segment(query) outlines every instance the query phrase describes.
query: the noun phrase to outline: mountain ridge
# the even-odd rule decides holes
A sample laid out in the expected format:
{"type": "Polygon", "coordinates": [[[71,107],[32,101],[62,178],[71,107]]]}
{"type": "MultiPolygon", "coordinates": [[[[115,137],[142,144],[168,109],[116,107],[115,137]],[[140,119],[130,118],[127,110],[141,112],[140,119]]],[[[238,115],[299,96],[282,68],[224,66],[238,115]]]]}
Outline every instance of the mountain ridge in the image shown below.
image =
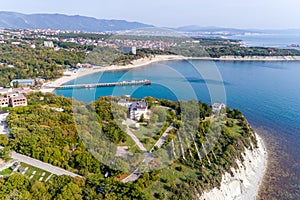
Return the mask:
{"type": "Polygon", "coordinates": [[[16,12],[0,11],[0,28],[21,29],[48,29],[59,30],[82,31],[91,32],[114,31],[131,30],[133,29],[155,27],[154,26],[142,23],[136,22],[131,22],[123,20],[114,20],[98,19],[93,17],[89,17],[77,15],[53,14],[44,14],[40,13],[34,14],[24,14],[16,12]]]}

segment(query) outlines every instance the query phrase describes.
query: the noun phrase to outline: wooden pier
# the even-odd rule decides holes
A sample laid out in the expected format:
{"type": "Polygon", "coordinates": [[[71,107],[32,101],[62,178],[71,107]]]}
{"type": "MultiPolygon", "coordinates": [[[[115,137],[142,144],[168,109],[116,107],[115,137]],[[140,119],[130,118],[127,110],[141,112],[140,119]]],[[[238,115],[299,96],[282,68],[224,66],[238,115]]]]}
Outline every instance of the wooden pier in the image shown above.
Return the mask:
{"type": "Polygon", "coordinates": [[[47,86],[47,88],[63,89],[78,88],[89,88],[106,87],[124,86],[137,85],[150,85],[151,83],[151,81],[149,80],[133,80],[131,81],[113,82],[102,83],[90,84],[82,84],[70,85],[52,86],[47,86]]]}

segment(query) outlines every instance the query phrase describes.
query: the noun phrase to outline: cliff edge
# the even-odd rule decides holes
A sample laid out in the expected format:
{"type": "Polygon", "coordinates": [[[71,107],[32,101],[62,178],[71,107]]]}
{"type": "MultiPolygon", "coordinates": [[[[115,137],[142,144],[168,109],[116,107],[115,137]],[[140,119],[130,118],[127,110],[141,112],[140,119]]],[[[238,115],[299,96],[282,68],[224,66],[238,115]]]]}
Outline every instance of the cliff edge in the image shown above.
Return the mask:
{"type": "Polygon", "coordinates": [[[255,134],[257,141],[257,148],[253,148],[253,152],[247,148],[243,154],[244,161],[236,160],[238,167],[237,169],[232,168],[232,175],[226,172],[222,177],[221,185],[220,188],[215,188],[209,191],[205,191],[199,198],[201,200],[249,200],[256,199],[259,189],[261,183],[267,166],[267,152],[262,139],[259,135],[255,134]]]}

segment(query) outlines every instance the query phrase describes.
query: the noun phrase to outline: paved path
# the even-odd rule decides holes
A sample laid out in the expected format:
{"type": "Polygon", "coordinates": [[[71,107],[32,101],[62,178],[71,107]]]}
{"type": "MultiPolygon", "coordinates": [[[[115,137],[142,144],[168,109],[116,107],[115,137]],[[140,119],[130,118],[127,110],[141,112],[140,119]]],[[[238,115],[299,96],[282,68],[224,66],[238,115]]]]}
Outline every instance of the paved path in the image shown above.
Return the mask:
{"type": "Polygon", "coordinates": [[[12,158],[20,161],[21,162],[25,163],[32,166],[36,167],[49,172],[56,175],[60,176],[61,175],[67,175],[73,177],[83,177],[81,176],[63,169],[52,165],[29,157],[15,152],[14,151],[11,155],[12,158]]]}
{"type": "MultiPolygon", "coordinates": [[[[147,163],[147,164],[151,162],[153,160],[152,153],[147,152],[147,151],[142,144],[138,139],[129,129],[127,126],[127,131],[126,129],[127,134],[131,136],[135,142],[139,147],[145,154],[146,155],[144,160],[141,162],[147,163]],[[141,147],[140,147],[138,143],[140,143],[141,145],[141,147]],[[132,137],[131,135],[132,133],[132,137]],[[134,139],[135,138],[137,139],[134,139]],[[142,150],[143,149],[145,150],[142,150]]],[[[150,151],[151,152],[153,151],[154,147],[155,146],[157,146],[159,149],[163,145],[166,140],[167,135],[169,135],[170,130],[172,130],[174,128],[173,125],[170,125],[163,134],[160,138],[152,148],[150,151]]],[[[125,183],[128,182],[133,182],[137,180],[141,175],[141,174],[139,171],[139,169],[136,169],[136,170],[124,179],[121,181],[125,183]]]]}
{"type": "Polygon", "coordinates": [[[160,138],[151,149],[150,151],[151,153],[156,145],[158,148],[162,148],[161,147],[164,143],[166,141],[167,137],[172,129],[174,128],[173,125],[170,125],[163,134],[160,138]]]}
{"type": "Polygon", "coordinates": [[[146,152],[147,152],[147,150],[140,141],[129,128],[127,125],[126,132],[134,141],[141,151],[146,152]]]}
{"type": "Polygon", "coordinates": [[[129,126],[135,124],[136,122],[132,120],[128,119],[126,121],[122,121],[124,122],[121,124],[126,125],[126,132],[134,141],[141,151],[146,152],[147,152],[147,150],[140,141],[130,129],[129,126]]]}
{"type": "Polygon", "coordinates": [[[133,182],[137,180],[141,175],[138,171],[138,170],[137,168],[134,172],[122,180],[120,181],[124,183],[130,182],[133,182]]]}

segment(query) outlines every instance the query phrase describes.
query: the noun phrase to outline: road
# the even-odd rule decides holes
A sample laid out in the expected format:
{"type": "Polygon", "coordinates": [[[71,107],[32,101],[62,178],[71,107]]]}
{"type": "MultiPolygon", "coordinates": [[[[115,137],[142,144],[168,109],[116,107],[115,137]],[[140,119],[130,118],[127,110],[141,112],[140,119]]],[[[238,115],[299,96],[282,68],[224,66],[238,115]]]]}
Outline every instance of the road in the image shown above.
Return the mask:
{"type": "Polygon", "coordinates": [[[73,177],[83,177],[79,175],[68,171],[58,167],[52,165],[29,157],[15,152],[14,151],[11,155],[12,158],[17,160],[19,161],[35,167],[42,169],[51,173],[59,176],[62,175],[67,175],[73,177]]]}

